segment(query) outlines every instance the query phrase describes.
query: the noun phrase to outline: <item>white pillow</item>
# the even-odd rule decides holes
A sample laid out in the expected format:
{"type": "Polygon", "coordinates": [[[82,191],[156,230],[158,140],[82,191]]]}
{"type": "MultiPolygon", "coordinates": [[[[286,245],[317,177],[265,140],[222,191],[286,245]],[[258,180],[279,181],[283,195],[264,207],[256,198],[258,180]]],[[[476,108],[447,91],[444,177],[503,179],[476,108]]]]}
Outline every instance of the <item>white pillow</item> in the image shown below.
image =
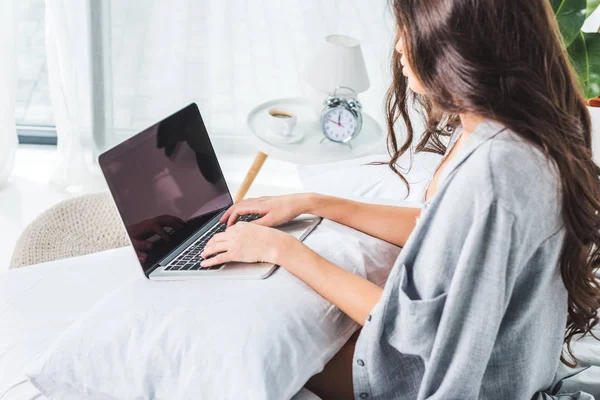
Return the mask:
{"type": "MultiPolygon", "coordinates": [[[[142,278],[131,281],[100,302],[62,334],[47,352],[26,369],[25,373],[36,388],[50,399],[181,399],[194,398],[217,399],[290,399],[341,348],[357,327],[348,317],[291,274],[281,268],[269,278],[261,281],[206,281],[154,282],[142,278]]],[[[307,245],[338,265],[382,285],[399,253],[399,248],[326,219],[305,241],[307,245]]]]}
{"type": "Polygon", "coordinates": [[[313,165],[302,165],[297,168],[305,191],[330,195],[345,198],[359,198],[363,200],[374,199],[388,199],[398,201],[421,202],[425,188],[440,161],[441,156],[430,153],[419,153],[414,156],[411,166],[409,153],[402,157],[398,164],[400,170],[410,184],[410,194],[401,179],[386,165],[368,165],[374,161],[388,161],[391,156],[384,154],[337,162],[313,165]]]}

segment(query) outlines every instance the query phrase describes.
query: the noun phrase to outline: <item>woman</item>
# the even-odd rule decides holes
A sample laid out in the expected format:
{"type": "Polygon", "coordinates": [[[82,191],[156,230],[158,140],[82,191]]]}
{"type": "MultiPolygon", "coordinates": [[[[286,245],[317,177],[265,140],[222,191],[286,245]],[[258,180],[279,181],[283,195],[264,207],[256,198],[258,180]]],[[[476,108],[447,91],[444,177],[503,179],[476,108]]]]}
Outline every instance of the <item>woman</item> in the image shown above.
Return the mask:
{"type": "Polygon", "coordinates": [[[203,255],[221,254],[204,262],[209,265],[235,260],[274,262],[287,269],[363,326],[355,345],[351,342],[308,386],[324,398],[397,399],[529,399],[550,386],[560,361],[574,363],[569,354],[562,354],[563,342],[569,344],[574,335],[588,333],[597,322],[600,291],[593,274],[600,265],[600,198],[599,169],[591,159],[590,117],[566,56],[548,0],[394,0],[393,5],[398,27],[398,38],[392,64],[394,80],[387,97],[387,119],[392,157],[389,165],[395,172],[395,161],[408,150],[414,136],[407,110],[413,100],[420,105],[427,118],[427,128],[417,150],[446,153],[428,186],[422,211],[360,203],[312,194],[260,198],[238,202],[222,217],[231,225],[239,214],[260,213],[265,217],[251,224],[239,223],[211,239],[203,255]],[[383,289],[330,263],[294,239],[270,227],[306,212],[330,219],[404,247],[383,289]],[[398,148],[393,125],[402,116],[408,133],[403,145],[398,148]]]}

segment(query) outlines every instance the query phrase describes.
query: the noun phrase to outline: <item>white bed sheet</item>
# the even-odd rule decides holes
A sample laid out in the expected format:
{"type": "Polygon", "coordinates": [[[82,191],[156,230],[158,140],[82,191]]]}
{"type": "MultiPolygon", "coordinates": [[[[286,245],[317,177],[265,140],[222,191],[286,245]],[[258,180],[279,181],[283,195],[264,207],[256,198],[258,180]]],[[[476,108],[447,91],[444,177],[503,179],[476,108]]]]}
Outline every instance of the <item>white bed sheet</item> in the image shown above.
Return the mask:
{"type": "MultiPolygon", "coordinates": [[[[22,370],[57,339],[61,333],[105,295],[118,287],[123,283],[137,277],[144,278],[134,254],[129,247],[94,254],[32,266],[0,274],[0,395],[12,385],[24,380],[22,370]]],[[[2,399],[24,399],[33,398],[38,393],[27,381],[10,390],[10,395],[2,399]]]]}

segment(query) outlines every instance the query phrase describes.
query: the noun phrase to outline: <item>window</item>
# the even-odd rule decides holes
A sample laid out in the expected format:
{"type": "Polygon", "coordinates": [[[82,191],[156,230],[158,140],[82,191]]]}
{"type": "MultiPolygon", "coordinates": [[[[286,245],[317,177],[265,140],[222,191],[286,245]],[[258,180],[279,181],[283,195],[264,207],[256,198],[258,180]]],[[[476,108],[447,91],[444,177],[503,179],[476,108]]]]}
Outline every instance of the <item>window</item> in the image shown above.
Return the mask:
{"type": "Polygon", "coordinates": [[[48,3],[56,9],[52,19],[47,18],[44,0],[13,0],[17,19],[17,70],[16,119],[21,143],[56,144],[56,125],[63,126],[65,120],[76,128],[82,144],[101,151],[134,134],[190,102],[197,102],[212,136],[228,150],[249,148],[245,142],[247,112],[259,103],[276,98],[308,95],[310,88],[298,77],[302,66],[326,35],[334,33],[349,34],[362,42],[372,89],[360,95],[367,112],[378,118],[389,75],[388,59],[393,47],[393,21],[382,22],[390,17],[385,2],[373,4],[362,1],[279,0],[256,2],[248,0],[209,0],[201,1],[179,0],[145,0],[48,3]],[[60,72],[56,74],[64,81],[57,83],[69,106],[77,111],[65,117],[59,109],[54,116],[51,103],[46,56],[46,40],[51,55],[59,42],[60,72]],[[60,28],[46,38],[45,21],[60,28]]]}
{"type": "Polygon", "coordinates": [[[56,145],[56,134],[53,120],[46,62],[44,27],[44,19],[45,7],[44,0],[20,0],[14,2],[17,19],[17,84],[15,109],[16,113],[17,132],[19,136],[19,143],[56,145]]]}

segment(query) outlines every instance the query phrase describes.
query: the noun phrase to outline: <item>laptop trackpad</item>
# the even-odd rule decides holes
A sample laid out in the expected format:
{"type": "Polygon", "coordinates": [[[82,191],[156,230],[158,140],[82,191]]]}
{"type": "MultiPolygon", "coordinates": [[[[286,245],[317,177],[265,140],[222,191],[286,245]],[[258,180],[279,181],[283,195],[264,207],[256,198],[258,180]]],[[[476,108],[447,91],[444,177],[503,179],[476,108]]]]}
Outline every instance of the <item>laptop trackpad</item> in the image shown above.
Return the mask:
{"type": "Polygon", "coordinates": [[[295,237],[300,240],[303,240],[320,222],[322,218],[309,215],[302,215],[289,222],[280,225],[275,227],[275,228],[283,231],[295,237]]]}

